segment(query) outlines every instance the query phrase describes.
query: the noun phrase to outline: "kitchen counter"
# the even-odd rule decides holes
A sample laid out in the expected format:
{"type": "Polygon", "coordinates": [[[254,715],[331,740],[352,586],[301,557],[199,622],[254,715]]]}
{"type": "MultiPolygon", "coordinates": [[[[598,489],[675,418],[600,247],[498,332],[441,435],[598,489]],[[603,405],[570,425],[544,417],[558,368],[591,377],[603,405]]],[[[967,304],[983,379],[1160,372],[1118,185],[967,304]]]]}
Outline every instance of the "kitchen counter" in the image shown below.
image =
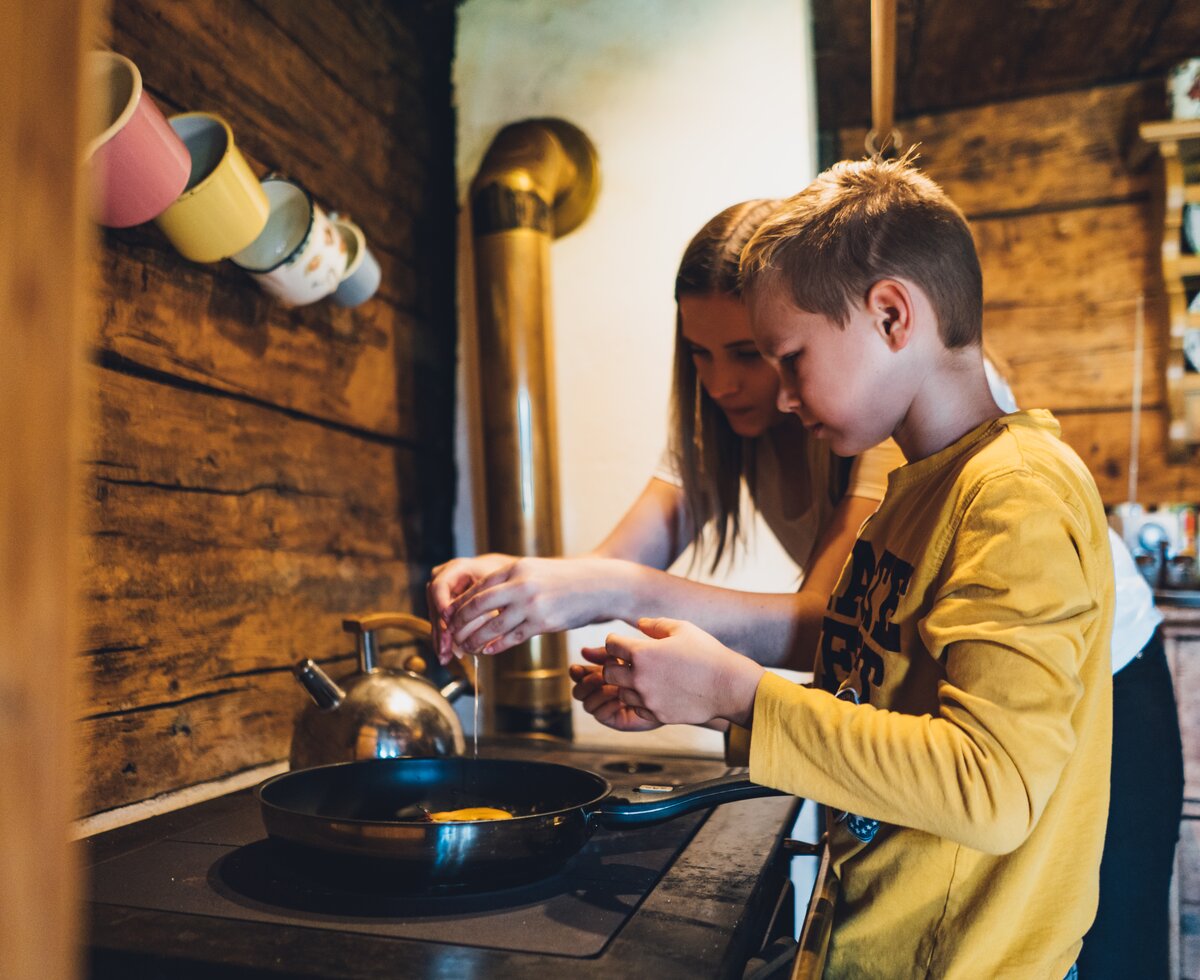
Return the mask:
{"type": "MultiPolygon", "coordinates": [[[[153,978],[302,976],[339,978],[592,976],[678,978],[740,977],[744,962],[791,922],[786,859],[779,847],[793,820],[798,802],[788,796],[737,802],[647,828],[597,832],[566,872],[538,885],[466,899],[433,899],[397,906],[399,913],[279,909],[254,888],[238,887],[228,868],[254,866],[253,854],[267,847],[252,792],[245,790],[88,839],[83,845],[91,879],[91,976],[153,978]]],[[[653,778],[690,782],[726,771],[720,760],[643,757],[535,744],[492,748],[486,754],[569,763],[602,772],[617,786],[620,767],[664,766],[653,778]]]]}

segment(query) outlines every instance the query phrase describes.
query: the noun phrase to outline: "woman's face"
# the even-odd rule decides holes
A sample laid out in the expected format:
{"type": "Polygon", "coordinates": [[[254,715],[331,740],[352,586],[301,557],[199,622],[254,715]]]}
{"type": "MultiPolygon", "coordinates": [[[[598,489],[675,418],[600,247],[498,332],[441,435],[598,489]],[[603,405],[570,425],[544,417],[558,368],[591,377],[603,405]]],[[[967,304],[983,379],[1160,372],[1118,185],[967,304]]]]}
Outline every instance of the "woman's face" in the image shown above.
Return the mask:
{"type": "Polygon", "coordinates": [[[739,298],[723,294],[683,295],[679,302],[682,333],[701,382],[708,394],[721,408],[735,433],[743,437],[758,437],[786,416],[777,409],[778,377],[774,370],[759,354],[751,336],[748,311],[739,298]]]}

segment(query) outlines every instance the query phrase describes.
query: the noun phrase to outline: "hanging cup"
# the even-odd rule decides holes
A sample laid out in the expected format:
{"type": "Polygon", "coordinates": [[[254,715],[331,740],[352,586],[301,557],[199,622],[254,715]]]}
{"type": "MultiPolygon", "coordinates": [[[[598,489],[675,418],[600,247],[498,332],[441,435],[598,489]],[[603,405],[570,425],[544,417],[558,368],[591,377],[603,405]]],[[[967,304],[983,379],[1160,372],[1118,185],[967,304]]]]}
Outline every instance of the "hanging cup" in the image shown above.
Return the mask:
{"type": "Polygon", "coordinates": [[[344,274],[333,295],[333,303],[345,307],[355,307],[369,299],[376,293],[381,281],[381,272],[378,262],[368,248],[365,236],[361,229],[349,219],[335,213],[330,216],[333,223],[346,245],[348,262],[344,274]]]}
{"type": "Polygon", "coordinates": [[[101,224],[112,227],[127,227],[146,222],[165,211],[185,187],[191,165],[189,152],[144,88],[140,71],[130,59],[112,51],[89,52],[85,67],[90,86],[103,100],[103,130],[86,146],[85,157],[91,184],[93,218],[101,224]]]}
{"type": "Polygon", "coordinates": [[[269,202],[269,217],[263,230],[253,242],[232,257],[233,262],[253,277],[264,290],[288,306],[306,305],[333,293],[343,276],[347,265],[347,246],[341,234],[304,188],[287,178],[273,175],[264,179],[261,186],[269,202]]]}
{"type": "Polygon", "coordinates": [[[180,197],[155,221],[182,256],[194,262],[211,263],[231,256],[251,243],[262,230],[268,218],[269,205],[257,178],[235,144],[230,126],[219,116],[204,111],[171,116],[168,122],[190,151],[192,164],[186,187],[180,197]]]}

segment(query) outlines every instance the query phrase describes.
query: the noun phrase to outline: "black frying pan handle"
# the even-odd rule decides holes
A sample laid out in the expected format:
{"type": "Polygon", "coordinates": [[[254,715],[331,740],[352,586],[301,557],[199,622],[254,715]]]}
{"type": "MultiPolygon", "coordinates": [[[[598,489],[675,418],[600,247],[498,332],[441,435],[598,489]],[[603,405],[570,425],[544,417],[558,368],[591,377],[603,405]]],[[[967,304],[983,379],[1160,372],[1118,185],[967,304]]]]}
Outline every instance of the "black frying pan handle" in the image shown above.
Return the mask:
{"type": "Polygon", "coordinates": [[[728,775],[683,786],[671,792],[659,795],[639,794],[642,798],[637,801],[611,794],[600,801],[587,813],[589,821],[605,827],[621,827],[638,826],[655,823],[698,810],[738,800],[783,795],[781,791],[751,782],[745,773],[728,775]]]}

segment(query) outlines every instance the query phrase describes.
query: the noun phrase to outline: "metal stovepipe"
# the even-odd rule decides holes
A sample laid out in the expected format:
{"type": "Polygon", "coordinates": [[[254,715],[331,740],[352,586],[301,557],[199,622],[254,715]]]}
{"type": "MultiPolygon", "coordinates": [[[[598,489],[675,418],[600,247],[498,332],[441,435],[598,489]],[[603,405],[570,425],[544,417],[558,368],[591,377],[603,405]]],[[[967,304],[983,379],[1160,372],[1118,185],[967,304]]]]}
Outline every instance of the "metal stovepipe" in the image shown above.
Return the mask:
{"type": "MultiPolygon", "coordinates": [[[[554,555],[561,554],[550,298],[550,243],[578,226],[590,213],[599,184],[595,148],[578,128],[558,119],[533,119],[509,125],[497,134],[471,187],[471,199],[483,425],[488,549],[516,555],[554,555]]],[[[485,732],[571,737],[571,716],[566,646],[561,634],[537,637],[504,654],[480,659],[485,732]]]]}

